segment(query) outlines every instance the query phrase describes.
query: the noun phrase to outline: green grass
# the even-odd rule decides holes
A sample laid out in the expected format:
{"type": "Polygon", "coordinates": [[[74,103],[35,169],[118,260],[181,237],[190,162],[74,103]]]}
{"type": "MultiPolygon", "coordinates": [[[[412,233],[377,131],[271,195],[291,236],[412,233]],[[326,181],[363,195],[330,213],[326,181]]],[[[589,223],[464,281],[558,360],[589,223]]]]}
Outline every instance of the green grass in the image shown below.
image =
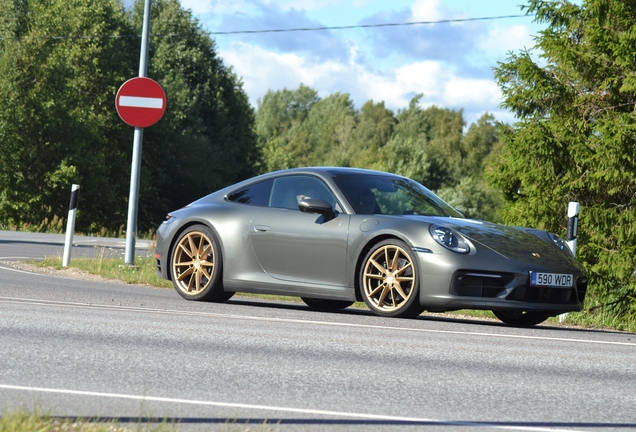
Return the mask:
{"type": "Polygon", "coordinates": [[[627,331],[625,332],[636,333],[636,316],[631,314],[618,315],[599,308],[598,310],[585,310],[581,312],[568,314],[564,323],[591,329],[612,330],[627,331]]]}
{"type": "Polygon", "coordinates": [[[176,431],[175,425],[170,425],[165,421],[159,424],[153,424],[141,422],[137,424],[123,426],[118,422],[114,420],[94,420],[63,418],[54,417],[47,413],[43,414],[36,410],[29,412],[23,409],[12,411],[6,411],[0,418],[0,432],[114,432],[165,432],[176,431]]]}
{"type": "MultiPolygon", "coordinates": [[[[123,258],[104,258],[105,248],[101,248],[97,258],[72,258],[69,264],[69,267],[75,268],[109,279],[119,280],[131,284],[140,284],[166,288],[172,288],[172,283],[157,276],[155,260],[151,252],[146,257],[140,256],[136,256],[134,266],[129,265],[125,263],[123,258]]],[[[41,261],[31,263],[38,266],[58,269],[62,269],[62,259],[58,257],[49,257],[41,261]]]]}
{"type": "MultiPolygon", "coordinates": [[[[81,419],[57,417],[52,416],[48,413],[41,413],[37,408],[32,412],[22,409],[11,411],[5,411],[0,418],[0,432],[174,432],[179,431],[179,423],[171,423],[166,420],[160,423],[146,421],[141,418],[137,423],[121,425],[117,420],[107,419],[81,419]]],[[[224,432],[271,432],[276,425],[265,422],[255,424],[245,423],[239,423],[235,420],[228,419],[222,424],[210,424],[206,430],[224,432]]]]}

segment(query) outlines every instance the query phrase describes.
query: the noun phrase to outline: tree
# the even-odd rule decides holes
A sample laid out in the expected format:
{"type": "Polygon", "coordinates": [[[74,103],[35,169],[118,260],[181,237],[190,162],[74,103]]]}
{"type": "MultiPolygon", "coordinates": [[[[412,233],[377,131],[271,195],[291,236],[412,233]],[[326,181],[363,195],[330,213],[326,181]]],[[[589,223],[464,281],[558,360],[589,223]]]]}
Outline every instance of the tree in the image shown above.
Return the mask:
{"type": "Polygon", "coordinates": [[[433,106],[423,111],[429,123],[427,152],[431,165],[429,169],[429,183],[431,188],[436,189],[446,186],[453,186],[459,183],[461,178],[464,174],[462,170],[462,165],[465,155],[462,145],[463,135],[463,130],[465,123],[462,110],[452,110],[433,106]]]}
{"type": "Polygon", "coordinates": [[[432,190],[436,190],[446,186],[450,187],[459,183],[461,175],[461,165],[463,158],[462,142],[464,121],[462,111],[441,108],[434,106],[424,109],[418,105],[422,95],[418,95],[411,100],[408,108],[398,111],[396,124],[393,130],[393,134],[387,145],[383,147],[380,168],[412,178],[420,182],[432,190]]]}
{"type": "Polygon", "coordinates": [[[262,172],[266,172],[298,166],[306,163],[304,159],[310,150],[305,131],[301,126],[313,105],[320,100],[315,90],[302,84],[295,90],[284,89],[279,91],[269,90],[263,97],[258,100],[258,107],[256,115],[255,128],[259,147],[261,151],[262,159],[260,163],[262,172]]]}
{"type": "Polygon", "coordinates": [[[548,27],[537,36],[535,49],[511,53],[507,61],[499,64],[495,74],[504,96],[503,105],[513,111],[519,120],[512,126],[501,126],[501,136],[504,146],[492,176],[493,183],[504,191],[506,201],[504,216],[507,222],[544,228],[561,234],[565,233],[565,214],[568,201],[578,201],[582,205],[577,256],[589,272],[591,301],[587,302],[589,309],[601,304],[615,313],[636,313],[636,73],[636,58],[633,48],[636,44],[636,3],[632,1],[604,0],[587,0],[580,5],[565,1],[530,0],[526,11],[548,27]]]}
{"type": "Polygon", "coordinates": [[[352,131],[357,121],[357,114],[349,95],[337,92],[322,99],[312,106],[303,124],[308,140],[310,151],[306,159],[306,165],[349,165],[348,159],[352,145],[352,131]]]}
{"type": "MultiPolygon", "coordinates": [[[[0,0],[0,98],[3,102],[0,112],[0,225],[38,224],[47,217],[66,214],[71,183],[81,184],[81,197],[77,223],[78,230],[95,231],[103,227],[113,230],[125,224],[130,177],[133,130],[118,118],[114,105],[116,91],[125,80],[138,74],[139,38],[129,36],[141,34],[144,1],[138,0],[131,11],[126,10],[121,0],[0,0]]],[[[216,55],[213,41],[202,33],[198,22],[174,0],[154,0],[152,12],[149,66],[149,76],[160,82],[167,93],[168,107],[163,120],[144,131],[138,227],[143,231],[159,223],[168,211],[182,206],[205,193],[252,175],[258,155],[253,127],[254,117],[239,79],[216,55]]]]}
{"type": "Polygon", "coordinates": [[[105,0],[97,2],[52,0],[46,2],[1,0],[0,8],[7,13],[0,32],[5,39],[0,44],[0,99],[4,101],[0,113],[0,221],[16,224],[37,223],[55,214],[63,215],[67,209],[70,186],[73,182],[82,184],[82,217],[77,226],[85,226],[84,221],[112,221],[125,212],[116,210],[125,206],[125,193],[116,180],[125,175],[124,169],[126,158],[121,122],[113,111],[113,100],[117,82],[121,83],[131,74],[130,39],[102,38],[68,38],[54,39],[50,36],[114,35],[131,33],[122,5],[114,0],[105,0]]]}
{"type": "Polygon", "coordinates": [[[353,132],[353,145],[349,155],[349,166],[372,168],[376,166],[383,147],[387,144],[393,135],[395,126],[397,121],[392,111],[386,108],[384,102],[375,103],[371,99],[361,107],[357,123],[353,132]]]}
{"type": "Polygon", "coordinates": [[[499,136],[494,116],[486,112],[476,123],[471,124],[467,132],[463,137],[461,146],[463,157],[461,165],[461,171],[463,176],[482,176],[487,165],[488,160],[492,157],[493,152],[496,153],[499,148],[499,136]]]}
{"type": "Polygon", "coordinates": [[[503,204],[501,192],[488,184],[485,177],[486,170],[490,168],[492,161],[500,151],[500,143],[497,128],[494,117],[486,112],[476,123],[471,124],[468,130],[461,140],[461,148],[462,160],[457,168],[460,172],[458,184],[440,188],[437,192],[439,196],[453,206],[464,211],[471,217],[495,222],[499,222],[501,218],[499,211],[503,204]]]}

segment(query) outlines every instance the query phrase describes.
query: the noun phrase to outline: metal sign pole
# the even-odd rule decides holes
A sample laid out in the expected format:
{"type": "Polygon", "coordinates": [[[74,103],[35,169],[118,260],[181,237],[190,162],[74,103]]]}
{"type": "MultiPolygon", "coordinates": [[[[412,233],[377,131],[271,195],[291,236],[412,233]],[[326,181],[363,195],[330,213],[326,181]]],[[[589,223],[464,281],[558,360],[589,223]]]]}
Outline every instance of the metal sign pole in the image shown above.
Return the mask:
{"type": "MultiPolygon", "coordinates": [[[[131,176],[126,237],[125,264],[134,265],[135,241],[137,234],[137,226],[138,204],[141,161],[141,155],[143,136],[143,128],[135,128],[134,132],[133,155],[132,159],[131,176]]],[[[147,71],[148,47],[151,5],[151,0],[145,0],[141,45],[139,72],[139,77],[146,77],[147,71]]]]}

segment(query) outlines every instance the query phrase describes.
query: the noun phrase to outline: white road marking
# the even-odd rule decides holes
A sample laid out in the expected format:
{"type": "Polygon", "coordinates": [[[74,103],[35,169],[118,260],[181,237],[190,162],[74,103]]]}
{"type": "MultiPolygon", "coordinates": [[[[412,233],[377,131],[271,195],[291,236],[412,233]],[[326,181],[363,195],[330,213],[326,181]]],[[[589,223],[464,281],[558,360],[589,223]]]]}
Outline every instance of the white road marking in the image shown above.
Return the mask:
{"type": "MultiPolygon", "coordinates": [[[[5,270],[32,275],[35,274],[41,274],[22,270],[3,266],[0,266],[0,270],[5,270]]],[[[0,261],[5,261],[13,258],[10,257],[0,257],[0,261]]],[[[20,257],[13,257],[14,259],[18,259],[20,257]]]]}
{"type": "Polygon", "coordinates": [[[163,99],[161,98],[142,97],[130,96],[123,96],[123,95],[119,97],[119,106],[128,107],[159,109],[163,109],[163,99]]]}
{"type": "Polygon", "coordinates": [[[459,421],[447,421],[427,418],[407,417],[337,411],[283,407],[272,406],[197,400],[148,396],[112,393],[73,390],[0,384],[0,388],[12,390],[85,396],[143,401],[148,402],[162,402],[226,408],[256,410],[314,415],[332,416],[370,420],[379,420],[410,423],[415,423],[444,425],[489,427],[499,429],[556,432],[565,431],[572,432],[574,429],[558,429],[534,426],[503,425],[498,423],[459,421]]]}
{"type": "Polygon", "coordinates": [[[104,305],[57,301],[51,300],[41,300],[5,297],[0,297],[0,303],[19,304],[26,304],[75,308],[129,311],[174,315],[198,316],[242,320],[276,322],[300,324],[309,324],[327,326],[390,330],[395,330],[401,332],[412,332],[471,336],[548,341],[606,345],[629,346],[636,347],[636,342],[623,342],[565,338],[492,333],[459,331],[441,330],[385,326],[365,324],[344,323],[308,320],[261,317],[205,312],[147,308],[130,306],[104,305]]]}

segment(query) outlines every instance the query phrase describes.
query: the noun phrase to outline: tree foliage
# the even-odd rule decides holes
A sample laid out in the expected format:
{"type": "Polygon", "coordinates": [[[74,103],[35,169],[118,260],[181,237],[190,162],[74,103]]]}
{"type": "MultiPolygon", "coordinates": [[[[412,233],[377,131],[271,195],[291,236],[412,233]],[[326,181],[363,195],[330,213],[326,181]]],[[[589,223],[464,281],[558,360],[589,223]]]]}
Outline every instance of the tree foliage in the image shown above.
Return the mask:
{"type": "Polygon", "coordinates": [[[261,169],[265,171],[311,165],[349,166],[394,172],[412,178],[437,191],[452,204],[467,211],[472,217],[497,220],[500,203],[499,193],[485,182],[483,174],[489,156],[497,149],[498,133],[492,115],[486,114],[464,134],[465,123],[462,111],[435,107],[422,108],[419,104],[421,96],[417,96],[411,100],[408,107],[395,114],[381,102],[367,101],[359,111],[355,109],[348,94],[336,93],[321,99],[313,89],[302,84],[297,90],[269,91],[259,102],[256,117],[256,131],[263,156],[261,169]]]}
{"type": "Polygon", "coordinates": [[[580,5],[565,1],[530,0],[526,10],[547,27],[536,39],[536,49],[511,54],[496,70],[496,76],[504,96],[503,105],[513,111],[519,120],[515,125],[501,128],[501,137],[504,147],[492,176],[495,185],[504,191],[506,202],[504,215],[507,222],[541,227],[561,234],[565,233],[567,201],[581,202],[577,255],[589,272],[592,298],[587,306],[612,305],[617,313],[636,312],[636,113],[636,1],[586,0],[580,5]]]}
{"type": "MultiPolygon", "coordinates": [[[[71,182],[81,184],[81,197],[77,223],[78,229],[88,231],[101,227],[116,229],[125,223],[130,176],[133,130],[119,119],[114,107],[115,92],[125,80],[137,75],[139,58],[139,38],[129,36],[141,34],[144,1],[138,0],[131,11],[126,10],[120,0],[0,0],[0,99],[4,101],[0,113],[0,223],[5,225],[38,224],[45,218],[66,213],[71,182]]],[[[150,54],[148,75],[162,84],[167,94],[168,106],[165,116],[158,124],[145,130],[139,208],[139,228],[146,229],[161,221],[167,211],[183,205],[206,192],[251,175],[258,155],[253,127],[254,116],[239,79],[217,58],[213,40],[201,34],[197,21],[174,0],[157,0],[153,2],[151,28],[150,54]]]]}
{"type": "Polygon", "coordinates": [[[0,99],[4,100],[0,114],[0,219],[4,221],[37,223],[54,214],[63,214],[67,207],[71,182],[81,183],[88,193],[82,199],[91,205],[87,213],[91,220],[103,219],[114,206],[119,191],[111,186],[111,179],[123,176],[126,158],[122,141],[124,136],[113,111],[113,96],[117,83],[123,82],[131,70],[112,69],[113,64],[131,65],[129,40],[101,39],[52,39],[48,37],[60,35],[129,34],[132,29],[127,25],[123,8],[112,0],[93,4],[61,1],[37,2],[2,0],[1,10],[9,12],[3,24],[0,57],[0,99]],[[94,193],[97,199],[90,200],[89,193],[94,193]]]}

